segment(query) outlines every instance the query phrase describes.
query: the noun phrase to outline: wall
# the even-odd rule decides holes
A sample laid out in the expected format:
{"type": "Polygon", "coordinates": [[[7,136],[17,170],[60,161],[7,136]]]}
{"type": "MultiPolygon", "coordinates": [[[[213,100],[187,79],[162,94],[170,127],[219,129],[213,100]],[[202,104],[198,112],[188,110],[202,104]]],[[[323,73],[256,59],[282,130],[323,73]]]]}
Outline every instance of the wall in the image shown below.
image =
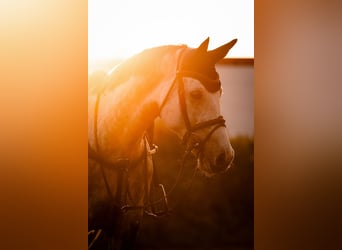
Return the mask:
{"type": "MultiPolygon", "coordinates": [[[[246,135],[253,137],[254,133],[254,67],[252,59],[248,59],[243,62],[238,63],[224,61],[216,66],[218,72],[222,83],[223,92],[222,99],[222,114],[225,118],[227,122],[227,127],[231,136],[246,135]]],[[[234,59],[238,61],[242,59],[234,59]]]]}

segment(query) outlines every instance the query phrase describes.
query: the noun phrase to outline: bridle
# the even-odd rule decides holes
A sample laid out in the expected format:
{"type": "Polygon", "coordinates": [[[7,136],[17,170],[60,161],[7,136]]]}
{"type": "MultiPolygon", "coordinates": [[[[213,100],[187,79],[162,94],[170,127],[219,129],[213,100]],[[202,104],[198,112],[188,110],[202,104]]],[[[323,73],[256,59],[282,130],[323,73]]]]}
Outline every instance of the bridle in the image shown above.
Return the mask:
{"type": "Polygon", "coordinates": [[[168,99],[173,88],[178,84],[178,95],[181,113],[183,120],[185,124],[186,130],[185,134],[183,135],[182,142],[186,147],[186,153],[190,153],[195,148],[199,154],[203,150],[204,144],[209,140],[211,136],[218,128],[222,127],[226,127],[225,120],[221,115],[216,118],[200,122],[193,125],[191,124],[188,113],[186,103],[184,84],[183,77],[188,77],[193,78],[199,80],[202,84],[206,83],[205,87],[210,86],[214,86],[213,90],[216,91],[220,90],[221,83],[219,78],[215,79],[211,79],[204,75],[200,73],[181,69],[182,62],[184,53],[187,48],[185,48],[181,53],[178,60],[177,67],[176,75],[174,80],[163,102],[162,102],[160,110],[162,110],[168,99]],[[199,140],[195,133],[197,131],[201,130],[207,128],[212,128],[203,139],[199,140]]]}
{"type": "MultiPolygon", "coordinates": [[[[211,91],[212,92],[221,90],[221,83],[219,78],[215,79],[211,79],[200,73],[191,71],[183,70],[181,68],[184,53],[188,48],[184,48],[180,53],[178,58],[177,69],[175,77],[160,107],[160,113],[170,96],[173,89],[178,85],[178,95],[181,113],[186,127],[186,131],[182,138],[182,144],[185,145],[185,151],[182,157],[179,170],[175,181],[173,185],[166,194],[162,184],[158,184],[163,188],[164,196],[163,198],[156,201],[153,203],[164,202],[164,206],[168,211],[167,204],[167,198],[173,191],[176,187],[181,177],[183,170],[185,166],[185,162],[187,158],[195,148],[197,152],[198,158],[202,151],[206,142],[210,139],[211,135],[220,127],[226,127],[225,123],[225,119],[221,116],[213,119],[207,120],[191,125],[187,110],[184,86],[183,77],[188,77],[193,78],[199,80],[203,85],[204,81],[208,85],[204,87],[212,86],[211,91]],[[211,128],[204,138],[200,139],[196,136],[195,132],[206,128],[211,128]]],[[[194,172],[193,177],[195,176],[196,172],[194,172]]],[[[164,213],[160,213],[163,215],[164,213]]]]}

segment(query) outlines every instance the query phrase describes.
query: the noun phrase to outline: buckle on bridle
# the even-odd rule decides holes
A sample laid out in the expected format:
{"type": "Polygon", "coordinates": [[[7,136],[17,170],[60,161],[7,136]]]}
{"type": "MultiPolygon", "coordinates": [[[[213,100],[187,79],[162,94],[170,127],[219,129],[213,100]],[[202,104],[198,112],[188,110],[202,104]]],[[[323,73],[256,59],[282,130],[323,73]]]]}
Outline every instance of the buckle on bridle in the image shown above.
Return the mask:
{"type": "Polygon", "coordinates": [[[185,145],[186,149],[185,151],[186,153],[190,153],[193,150],[197,150],[199,151],[201,147],[202,143],[202,139],[197,135],[195,133],[191,132],[192,133],[187,133],[183,138],[182,144],[185,145]]]}
{"type": "Polygon", "coordinates": [[[155,154],[158,150],[159,148],[156,144],[152,144],[150,148],[149,150],[148,148],[148,153],[151,155],[155,154]]]}

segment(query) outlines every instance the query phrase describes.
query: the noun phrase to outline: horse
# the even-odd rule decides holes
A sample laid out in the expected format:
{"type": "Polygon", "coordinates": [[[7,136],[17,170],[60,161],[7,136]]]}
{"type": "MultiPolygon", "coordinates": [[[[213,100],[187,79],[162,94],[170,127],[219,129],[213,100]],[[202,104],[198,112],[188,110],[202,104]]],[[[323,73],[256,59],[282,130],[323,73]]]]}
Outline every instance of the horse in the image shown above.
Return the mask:
{"type": "MultiPolygon", "coordinates": [[[[235,39],[213,50],[208,50],[209,36],[196,48],[191,48],[186,45],[167,45],[147,49],[135,55],[108,71],[99,71],[89,74],[88,79],[88,204],[88,230],[99,238],[99,231],[107,241],[107,249],[131,249],[136,237],[144,210],[154,216],[159,216],[153,209],[150,195],[156,171],[152,156],[156,149],[153,143],[153,126],[155,119],[159,118],[165,125],[179,137],[185,147],[186,154],[194,154],[197,163],[196,168],[208,177],[227,171],[234,159],[234,151],[230,143],[225,121],[220,112],[220,98],[222,94],[222,87],[215,65],[220,59],[224,58],[237,41],[235,39]]],[[[163,186],[159,185],[163,198],[163,202],[167,210],[167,195],[163,186]]]]}

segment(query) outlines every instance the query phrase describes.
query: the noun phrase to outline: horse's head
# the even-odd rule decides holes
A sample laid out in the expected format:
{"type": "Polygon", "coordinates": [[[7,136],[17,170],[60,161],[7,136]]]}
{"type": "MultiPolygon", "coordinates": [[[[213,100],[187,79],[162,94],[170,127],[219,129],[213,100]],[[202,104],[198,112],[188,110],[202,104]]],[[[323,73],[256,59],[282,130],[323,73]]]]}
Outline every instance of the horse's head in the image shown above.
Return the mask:
{"type": "Polygon", "coordinates": [[[220,100],[222,92],[221,83],[218,75],[215,69],[215,64],[226,55],[236,42],[236,39],[220,47],[207,52],[209,37],[196,49],[187,48],[182,51],[178,59],[176,76],[163,104],[160,116],[166,125],[175,132],[183,141],[187,150],[195,155],[198,163],[197,167],[208,176],[223,172],[229,168],[234,158],[234,151],[231,146],[225,125],[225,121],[221,115],[220,106],[220,100]]]}

